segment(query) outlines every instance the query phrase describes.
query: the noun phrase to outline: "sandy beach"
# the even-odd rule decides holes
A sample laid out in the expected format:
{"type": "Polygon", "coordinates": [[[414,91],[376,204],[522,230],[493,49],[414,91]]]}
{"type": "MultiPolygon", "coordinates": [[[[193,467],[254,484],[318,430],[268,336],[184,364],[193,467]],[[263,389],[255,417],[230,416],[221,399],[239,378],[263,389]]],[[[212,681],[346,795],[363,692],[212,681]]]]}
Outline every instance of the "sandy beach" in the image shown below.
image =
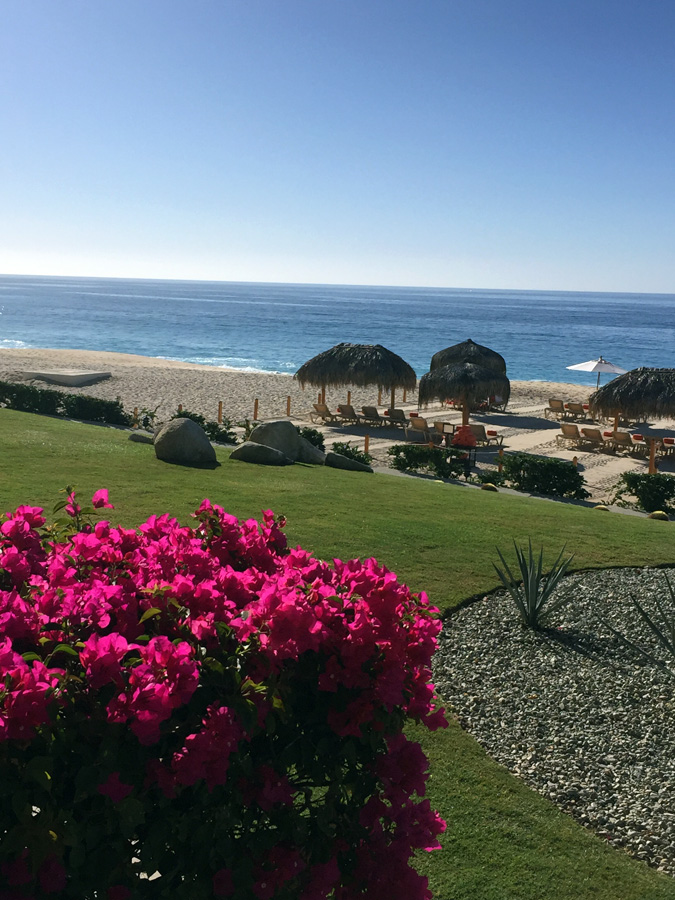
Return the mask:
{"type": "MultiPolygon", "coordinates": [[[[109,399],[120,398],[126,410],[157,410],[157,421],[167,420],[182,405],[184,409],[201,414],[212,421],[217,418],[219,401],[223,403],[223,414],[235,424],[253,418],[255,401],[258,400],[258,419],[265,421],[286,417],[289,396],[292,421],[309,425],[309,414],[319,391],[308,386],[304,392],[292,376],[225,369],[164,359],[97,351],[38,349],[0,349],[0,379],[12,381],[28,380],[37,385],[109,399]],[[103,371],[112,373],[108,379],[80,388],[62,387],[27,378],[25,373],[56,370],[103,371]]],[[[506,412],[476,416],[475,420],[501,432],[506,449],[552,455],[571,460],[575,455],[595,501],[607,501],[622,470],[646,468],[646,460],[604,453],[573,451],[559,445],[555,437],[560,431],[558,423],[544,418],[544,411],[550,397],[585,402],[594,388],[592,375],[588,387],[564,383],[539,381],[512,381],[510,401],[506,412]]],[[[394,442],[403,439],[402,432],[390,435],[389,430],[370,429],[370,450],[379,464],[387,465],[386,449],[394,442]]],[[[383,395],[379,404],[377,387],[351,390],[352,403],[358,410],[363,404],[389,407],[390,395],[383,395]]],[[[357,427],[328,429],[327,441],[350,440],[361,446],[367,429],[357,427]]],[[[460,413],[437,404],[420,411],[429,420],[459,421],[460,413]]],[[[347,388],[327,390],[326,401],[330,409],[347,401],[347,388]]],[[[409,411],[418,409],[416,392],[408,393],[405,403],[399,391],[395,404],[409,411]]],[[[479,465],[489,467],[494,460],[494,454],[479,453],[479,465]]],[[[660,422],[653,425],[667,432],[675,429],[675,422],[660,422]]],[[[660,463],[660,470],[673,471],[672,460],[665,460],[660,463]]]]}

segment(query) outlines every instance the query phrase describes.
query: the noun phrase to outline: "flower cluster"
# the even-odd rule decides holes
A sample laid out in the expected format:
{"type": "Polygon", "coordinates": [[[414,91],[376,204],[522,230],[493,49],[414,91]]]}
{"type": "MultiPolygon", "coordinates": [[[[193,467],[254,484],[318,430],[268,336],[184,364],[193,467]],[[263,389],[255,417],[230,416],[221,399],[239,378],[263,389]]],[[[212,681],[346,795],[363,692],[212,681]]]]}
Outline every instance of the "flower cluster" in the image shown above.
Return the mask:
{"type": "Polygon", "coordinates": [[[63,508],[72,527],[47,529],[41,509],[24,506],[5,516],[0,531],[0,878],[7,887],[2,900],[37,898],[241,898],[245,900],[355,900],[363,897],[416,900],[430,897],[427,883],[409,864],[416,849],[435,850],[445,825],[424,798],[428,763],[419,745],[403,736],[409,719],[433,729],[446,724],[442,710],[435,708],[429,668],[440,623],[425,594],[414,595],[374,559],[322,562],[301,548],[287,549],[282,520],[267,510],[261,521],[240,521],[205,499],[196,513],[194,527],[183,526],[167,515],[153,516],[136,530],[88,519],[88,513],[111,507],[106,490],[95,492],[91,508],[83,509],[69,488],[63,508]]]}

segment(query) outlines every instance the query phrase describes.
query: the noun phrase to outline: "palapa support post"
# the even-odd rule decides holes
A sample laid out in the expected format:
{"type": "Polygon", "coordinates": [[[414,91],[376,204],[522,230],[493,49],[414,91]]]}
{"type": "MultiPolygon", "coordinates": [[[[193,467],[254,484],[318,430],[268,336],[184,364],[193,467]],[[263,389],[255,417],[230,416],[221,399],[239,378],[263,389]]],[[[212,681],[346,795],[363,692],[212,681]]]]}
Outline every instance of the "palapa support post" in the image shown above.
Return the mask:
{"type": "Polygon", "coordinates": [[[364,445],[364,452],[367,453],[369,452],[369,434],[365,434],[364,445]]]}
{"type": "Polygon", "coordinates": [[[615,435],[618,430],[619,424],[620,413],[618,410],[615,415],[614,424],[613,429],[615,435]]]}
{"type": "Polygon", "coordinates": [[[352,394],[351,390],[348,390],[347,393],[347,405],[351,405],[351,394],[352,394]]]}
{"type": "Polygon", "coordinates": [[[321,395],[320,402],[325,405],[326,399],[326,389],[325,384],[323,384],[321,390],[321,395]]]}
{"type": "Polygon", "coordinates": [[[218,416],[217,420],[218,424],[222,424],[223,416],[223,402],[219,400],[218,409],[218,416]]]}
{"type": "Polygon", "coordinates": [[[392,387],[391,391],[390,408],[390,414],[391,416],[391,412],[395,407],[395,388],[392,387]]]}
{"type": "Polygon", "coordinates": [[[498,473],[502,474],[503,466],[503,459],[504,451],[502,447],[500,447],[498,451],[498,473]]]}
{"type": "Polygon", "coordinates": [[[258,420],[258,409],[259,403],[258,398],[254,398],[254,403],[253,420],[256,421],[258,420]]]}
{"type": "Polygon", "coordinates": [[[382,390],[380,387],[378,390],[378,400],[377,405],[380,406],[382,405],[382,390]]]}
{"type": "Polygon", "coordinates": [[[291,413],[291,396],[289,395],[287,396],[286,413],[287,417],[290,417],[291,413]]]}
{"type": "Polygon", "coordinates": [[[403,394],[402,401],[404,404],[407,400],[407,389],[405,388],[403,390],[403,394]]]}
{"type": "Polygon", "coordinates": [[[469,406],[466,398],[463,398],[462,405],[462,427],[468,427],[469,423],[469,406]]]}
{"type": "Polygon", "coordinates": [[[652,437],[650,440],[650,453],[648,474],[657,474],[656,457],[656,440],[652,437]]]}

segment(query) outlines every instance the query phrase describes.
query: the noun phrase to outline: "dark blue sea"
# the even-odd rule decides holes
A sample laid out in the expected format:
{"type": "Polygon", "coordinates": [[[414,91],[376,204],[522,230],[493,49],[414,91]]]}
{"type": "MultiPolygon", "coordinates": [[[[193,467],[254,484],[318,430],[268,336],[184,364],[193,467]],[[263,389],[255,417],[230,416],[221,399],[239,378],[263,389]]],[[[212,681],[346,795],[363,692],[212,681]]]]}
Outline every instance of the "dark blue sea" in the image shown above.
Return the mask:
{"type": "Polygon", "coordinates": [[[428,370],[433,352],[470,338],[501,353],[507,362],[507,374],[511,379],[564,381],[593,385],[597,376],[567,370],[565,366],[602,356],[627,370],[638,366],[675,367],[675,294],[588,293],[213,282],[50,277],[0,276],[0,348],[37,347],[106,350],[188,361],[215,366],[269,372],[293,373],[309,358],[339,342],[380,343],[402,356],[421,375],[428,370]]]}

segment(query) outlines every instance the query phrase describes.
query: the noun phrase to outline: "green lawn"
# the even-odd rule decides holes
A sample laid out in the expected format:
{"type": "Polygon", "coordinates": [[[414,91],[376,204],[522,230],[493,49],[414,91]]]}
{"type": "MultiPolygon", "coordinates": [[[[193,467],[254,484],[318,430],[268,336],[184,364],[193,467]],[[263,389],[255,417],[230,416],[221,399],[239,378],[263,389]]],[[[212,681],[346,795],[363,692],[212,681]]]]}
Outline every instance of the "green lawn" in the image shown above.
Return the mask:
{"type": "MultiPolygon", "coordinates": [[[[669,523],[425,481],[296,465],[282,469],[257,467],[230,461],[227,449],[218,449],[219,468],[203,471],[157,462],[152,447],[128,441],[126,432],[1,410],[0,510],[26,503],[50,510],[65,484],[75,485],[84,500],[96,489],[107,486],[116,509],[110,518],[128,526],[139,524],[152,513],[169,512],[184,522],[205,496],[240,517],[258,516],[267,507],[288,518],[288,538],[324,558],[375,557],[416,590],[426,590],[435,604],[446,611],[473,594],[496,587],[495,546],[510,550],[512,540],[542,542],[551,562],[564,542],[575,555],[574,568],[673,563],[673,526],[669,523]]],[[[613,900],[675,898],[675,882],[611,849],[491,761],[471,738],[455,725],[440,733],[419,735],[432,761],[430,797],[448,823],[443,850],[420,859],[437,900],[540,900],[544,898],[613,900]]]]}

